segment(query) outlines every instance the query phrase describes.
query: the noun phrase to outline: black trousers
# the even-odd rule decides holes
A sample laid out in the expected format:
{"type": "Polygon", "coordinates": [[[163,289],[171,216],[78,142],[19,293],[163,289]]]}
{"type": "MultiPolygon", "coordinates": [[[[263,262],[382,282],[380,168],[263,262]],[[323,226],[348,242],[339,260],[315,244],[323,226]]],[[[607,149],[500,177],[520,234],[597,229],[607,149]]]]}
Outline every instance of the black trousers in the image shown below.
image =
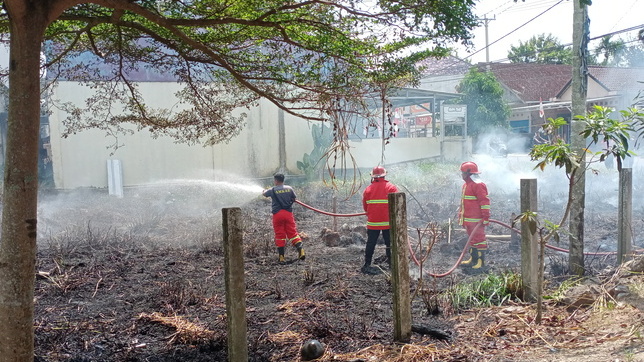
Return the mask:
{"type": "Polygon", "coordinates": [[[367,239],[365,251],[365,265],[371,265],[376,244],[379,236],[381,232],[383,237],[386,249],[386,256],[388,261],[392,260],[391,259],[390,229],[381,230],[377,230],[367,229],[367,239]]]}

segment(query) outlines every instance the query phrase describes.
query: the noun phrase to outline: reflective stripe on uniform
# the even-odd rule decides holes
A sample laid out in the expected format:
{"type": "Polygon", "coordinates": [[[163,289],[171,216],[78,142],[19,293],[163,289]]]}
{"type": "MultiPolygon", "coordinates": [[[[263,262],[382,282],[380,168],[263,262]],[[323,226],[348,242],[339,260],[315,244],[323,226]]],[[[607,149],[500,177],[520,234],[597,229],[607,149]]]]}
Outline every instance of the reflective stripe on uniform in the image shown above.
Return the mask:
{"type": "Polygon", "coordinates": [[[369,204],[388,204],[388,200],[386,199],[374,199],[372,200],[367,200],[366,203],[369,204]]]}
{"type": "Polygon", "coordinates": [[[367,222],[367,226],[388,226],[390,225],[388,221],[384,222],[367,222]]]}

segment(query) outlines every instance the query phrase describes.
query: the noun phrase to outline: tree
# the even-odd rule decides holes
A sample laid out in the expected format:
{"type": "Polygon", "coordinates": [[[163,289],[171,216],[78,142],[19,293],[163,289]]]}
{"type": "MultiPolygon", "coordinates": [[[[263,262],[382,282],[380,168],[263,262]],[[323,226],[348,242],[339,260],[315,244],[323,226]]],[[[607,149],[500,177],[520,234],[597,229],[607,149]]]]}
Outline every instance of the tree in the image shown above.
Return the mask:
{"type": "MultiPolygon", "coordinates": [[[[609,158],[617,159],[617,168],[621,173],[623,162],[627,157],[631,157],[635,154],[629,148],[629,140],[632,134],[636,133],[637,138],[642,137],[642,130],[633,126],[640,124],[644,119],[644,113],[634,107],[620,111],[622,119],[618,120],[610,118],[614,110],[603,106],[594,106],[593,110],[586,116],[575,116],[582,129],[579,137],[589,142],[583,149],[575,149],[558,136],[559,129],[567,123],[563,118],[552,119],[548,118],[542,128],[544,132],[546,142],[533,147],[530,152],[531,160],[538,162],[535,167],[544,170],[547,165],[563,168],[568,179],[568,199],[560,223],[544,220],[545,227],[538,227],[540,223],[535,212],[529,211],[519,216],[517,220],[528,224],[533,233],[539,230],[540,248],[537,300],[537,314],[535,321],[540,324],[542,311],[542,283],[545,263],[544,250],[547,241],[552,238],[557,242],[561,239],[560,233],[565,232],[562,226],[569,216],[574,217],[575,191],[575,185],[579,180],[579,175],[584,174],[591,163],[598,162],[604,162],[609,158]],[[602,145],[602,150],[592,153],[588,150],[594,145],[602,145]],[[587,163],[588,155],[591,156],[587,163]]],[[[576,264],[570,264],[571,271],[575,272],[576,264]]]]}
{"type": "Polygon", "coordinates": [[[603,56],[603,61],[599,64],[604,66],[609,65],[616,66],[620,64],[623,60],[625,53],[626,47],[624,41],[620,40],[611,41],[611,37],[612,36],[608,35],[601,38],[600,44],[595,49],[595,57],[603,56]]]}
{"type": "Polygon", "coordinates": [[[318,105],[330,98],[359,96],[365,93],[365,85],[374,74],[411,74],[416,61],[431,55],[446,55],[448,50],[440,45],[455,41],[468,43],[476,20],[471,11],[474,1],[453,2],[416,0],[372,3],[364,1],[201,0],[181,1],[129,0],[4,0],[0,20],[1,32],[10,43],[8,129],[3,195],[2,236],[0,240],[0,325],[0,355],[4,361],[33,361],[33,312],[34,278],[37,225],[37,160],[40,108],[40,69],[41,49],[47,52],[47,67],[52,77],[91,83],[96,93],[88,98],[84,108],[62,105],[74,117],[67,120],[70,133],[89,127],[97,127],[110,133],[147,129],[155,135],[169,135],[185,142],[208,144],[227,140],[238,132],[244,119],[230,116],[230,109],[246,106],[264,97],[286,112],[297,114],[309,120],[324,120],[318,105]],[[178,112],[147,107],[130,75],[134,72],[145,69],[171,74],[186,87],[176,97],[192,106],[189,110],[178,112]],[[408,48],[418,49],[427,44],[435,44],[405,57],[408,48]]]}
{"type": "Polygon", "coordinates": [[[524,43],[523,41],[520,41],[518,46],[512,46],[508,54],[508,59],[513,63],[529,63],[552,64],[572,64],[572,52],[571,48],[563,46],[556,37],[551,34],[541,34],[534,36],[524,43]]]}
{"type": "Polygon", "coordinates": [[[481,71],[476,67],[472,67],[456,89],[464,95],[457,101],[467,105],[468,127],[467,131],[469,135],[476,136],[486,132],[501,128],[507,128],[507,119],[510,114],[510,109],[503,99],[503,89],[501,85],[497,80],[493,73],[489,72],[481,71]]]}
{"type": "Polygon", "coordinates": [[[628,67],[644,67],[644,44],[639,44],[630,46],[624,48],[623,53],[623,57],[624,61],[622,65],[628,67]]]}

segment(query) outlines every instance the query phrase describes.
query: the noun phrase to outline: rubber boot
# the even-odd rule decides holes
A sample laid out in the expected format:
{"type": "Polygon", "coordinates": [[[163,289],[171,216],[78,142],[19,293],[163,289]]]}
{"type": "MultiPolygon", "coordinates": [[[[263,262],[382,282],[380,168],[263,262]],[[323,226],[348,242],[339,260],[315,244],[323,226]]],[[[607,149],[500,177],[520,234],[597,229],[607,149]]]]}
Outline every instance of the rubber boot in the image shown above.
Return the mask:
{"type": "Polygon", "coordinates": [[[364,274],[371,275],[377,275],[381,273],[380,269],[377,268],[367,264],[366,264],[361,268],[361,272],[364,274]]]}
{"type": "Polygon", "coordinates": [[[298,256],[300,260],[305,260],[305,252],[302,245],[302,242],[300,241],[294,245],[296,248],[298,252],[298,256]]]}
{"type": "Polygon", "coordinates": [[[485,256],[486,250],[478,250],[476,251],[477,255],[477,260],[475,264],[470,267],[474,270],[481,269],[483,269],[485,265],[485,256]]]}
{"type": "Polygon", "coordinates": [[[278,260],[279,264],[286,264],[285,257],[285,248],[283,247],[278,247],[278,260]]]}
{"type": "Polygon", "coordinates": [[[475,264],[477,263],[478,255],[477,250],[474,248],[470,248],[469,252],[470,254],[468,259],[463,261],[462,261],[460,265],[464,267],[470,267],[475,264]]]}

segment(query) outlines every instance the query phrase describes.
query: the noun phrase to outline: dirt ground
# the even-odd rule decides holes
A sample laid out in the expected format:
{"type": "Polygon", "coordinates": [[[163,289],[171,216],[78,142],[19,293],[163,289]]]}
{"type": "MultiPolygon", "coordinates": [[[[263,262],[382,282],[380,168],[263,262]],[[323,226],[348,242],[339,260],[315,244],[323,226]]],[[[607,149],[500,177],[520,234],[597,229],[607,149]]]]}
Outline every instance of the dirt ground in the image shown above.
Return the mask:
{"type": "MultiPolygon", "coordinates": [[[[269,201],[258,195],[257,186],[231,182],[181,181],[128,189],[122,199],[108,196],[105,190],[45,193],[40,198],[35,313],[36,361],[226,361],[226,319],[221,221],[221,207],[240,206],[244,217],[244,244],[249,361],[300,361],[300,345],[314,338],[326,346],[321,361],[644,361],[643,319],[644,283],[641,270],[631,266],[615,270],[614,256],[592,255],[585,260],[589,275],[566,295],[551,292],[570,280],[565,276],[566,254],[549,250],[547,256],[546,299],[541,323],[535,323],[536,304],[514,299],[495,307],[458,309],[440,294],[454,286],[509,272],[520,272],[520,250],[505,237],[510,232],[497,224],[489,228],[488,235],[503,235],[491,240],[487,275],[469,275],[458,269],[443,278],[432,278],[429,273],[442,274],[454,265],[464,244],[462,231],[447,232],[446,225],[458,205],[460,183],[449,177],[432,177],[424,187],[407,187],[409,237],[418,259],[422,258],[429,242],[435,242],[421,272],[410,258],[413,330],[410,344],[393,344],[391,272],[382,261],[383,245],[376,248],[376,263],[384,269],[381,275],[360,274],[364,250],[364,217],[332,218],[297,205],[295,211],[298,227],[305,239],[306,261],[297,261],[294,249],[287,250],[288,265],[278,265],[273,244],[269,201]],[[429,226],[442,232],[422,235],[429,226]]],[[[616,236],[616,210],[604,195],[590,195],[586,234],[588,250],[611,250],[616,236]]],[[[297,185],[299,200],[320,210],[334,211],[333,191],[318,185],[297,185]]],[[[507,222],[519,203],[514,193],[492,183],[493,218],[507,222]]],[[[335,213],[346,214],[361,212],[359,196],[336,198],[335,213]]],[[[556,193],[541,194],[545,214],[561,205],[556,193]]],[[[400,170],[397,181],[390,169],[391,179],[404,186],[417,177],[400,170]]],[[[634,230],[641,230],[642,212],[634,210],[634,230]]]]}

